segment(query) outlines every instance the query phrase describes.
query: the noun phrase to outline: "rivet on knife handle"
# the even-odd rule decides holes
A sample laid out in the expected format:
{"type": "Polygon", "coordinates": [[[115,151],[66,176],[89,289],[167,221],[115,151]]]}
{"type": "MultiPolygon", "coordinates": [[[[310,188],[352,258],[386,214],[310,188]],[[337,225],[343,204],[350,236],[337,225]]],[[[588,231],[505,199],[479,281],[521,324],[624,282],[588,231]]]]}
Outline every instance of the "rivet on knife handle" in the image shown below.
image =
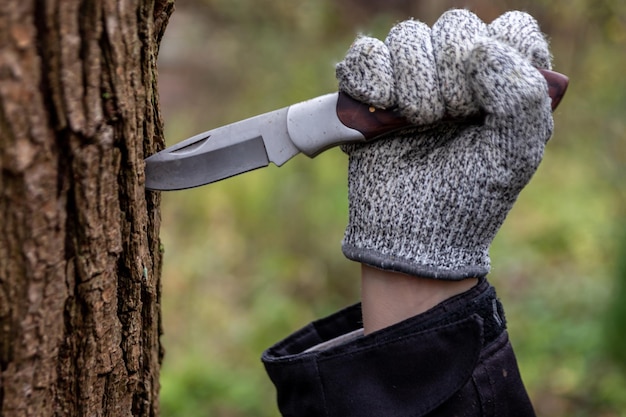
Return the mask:
{"type": "MultiPolygon", "coordinates": [[[[336,110],[338,117],[343,124],[362,133],[366,139],[372,139],[383,134],[406,127],[413,125],[395,110],[386,110],[376,109],[366,104],[360,102],[343,93],[339,93],[336,110]]],[[[557,72],[543,69],[538,69],[547,81],[549,94],[552,100],[551,105],[553,112],[560,102],[566,91],[569,81],[568,77],[557,72]]]]}

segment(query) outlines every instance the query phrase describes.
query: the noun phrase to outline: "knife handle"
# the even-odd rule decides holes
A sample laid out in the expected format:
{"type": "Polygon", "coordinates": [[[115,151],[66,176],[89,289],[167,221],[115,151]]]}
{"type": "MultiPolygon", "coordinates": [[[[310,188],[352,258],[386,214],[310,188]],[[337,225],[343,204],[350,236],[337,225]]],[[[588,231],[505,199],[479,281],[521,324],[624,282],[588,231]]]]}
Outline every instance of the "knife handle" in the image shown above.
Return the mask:
{"type": "MultiPolygon", "coordinates": [[[[396,110],[381,110],[358,101],[344,93],[340,92],[338,97],[336,110],[339,120],[347,127],[357,130],[364,136],[366,140],[372,139],[386,133],[403,128],[413,126],[396,110]]],[[[538,69],[547,81],[549,95],[552,100],[551,105],[553,112],[559,104],[567,89],[569,81],[568,77],[557,72],[543,69],[538,69]]],[[[464,119],[471,122],[471,119],[464,119]]]]}
{"type": "Polygon", "coordinates": [[[552,112],[557,108],[566,92],[569,84],[569,78],[565,75],[554,71],[538,68],[539,72],[543,75],[547,82],[548,86],[548,93],[552,100],[551,104],[552,112]]]}

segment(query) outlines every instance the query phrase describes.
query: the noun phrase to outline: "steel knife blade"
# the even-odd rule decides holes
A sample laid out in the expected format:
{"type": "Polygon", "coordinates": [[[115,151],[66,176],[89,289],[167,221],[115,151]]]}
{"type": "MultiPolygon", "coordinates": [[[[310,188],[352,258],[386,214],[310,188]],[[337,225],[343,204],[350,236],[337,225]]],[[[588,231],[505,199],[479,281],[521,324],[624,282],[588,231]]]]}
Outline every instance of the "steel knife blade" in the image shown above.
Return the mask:
{"type": "Polygon", "coordinates": [[[334,93],[319,97],[278,110],[263,114],[201,133],[153,155],[146,159],[146,188],[154,190],[179,190],[209,184],[245,172],[266,166],[271,162],[279,167],[300,152],[313,157],[328,147],[342,142],[366,140],[362,133],[345,125],[340,121],[336,111],[339,93],[334,93]]]}
{"type": "MultiPolygon", "coordinates": [[[[301,152],[312,158],[331,147],[347,143],[368,141],[395,130],[412,125],[396,111],[377,109],[355,100],[343,93],[332,93],[201,133],[148,157],[145,161],[146,188],[152,190],[180,190],[208,184],[265,166],[272,162],[279,167],[301,152]]],[[[569,79],[564,75],[551,71],[540,69],[547,81],[553,111],[567,90],[569,79]]]]}

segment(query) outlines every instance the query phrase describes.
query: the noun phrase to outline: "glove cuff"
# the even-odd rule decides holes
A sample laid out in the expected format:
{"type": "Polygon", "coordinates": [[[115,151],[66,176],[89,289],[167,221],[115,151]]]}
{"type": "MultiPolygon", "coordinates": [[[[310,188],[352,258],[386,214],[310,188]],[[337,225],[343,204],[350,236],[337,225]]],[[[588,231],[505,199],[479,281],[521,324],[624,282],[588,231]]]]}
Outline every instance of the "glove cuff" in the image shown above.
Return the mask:
{"type": "MultiPolygon", "coordinates": [[[[478,256],[485,259],[481,261],[465,263],[459,261],[464,257],[468,257],[469,253],[460,253],[452,251],[445,255],[439,257],[435,260],[431,254],[416,254],[412,257],[401,257],[380,249],[364,247],[348,242],[344,239],[342,250],[346,258],[380,269],[402,273],[414,276],[445,280],[460,280],[470,278],[480,278],[486,276],[490,270],[489,256],[478,256]]],[[[355,236],[350,236],[354,241],[355,236]]]]}

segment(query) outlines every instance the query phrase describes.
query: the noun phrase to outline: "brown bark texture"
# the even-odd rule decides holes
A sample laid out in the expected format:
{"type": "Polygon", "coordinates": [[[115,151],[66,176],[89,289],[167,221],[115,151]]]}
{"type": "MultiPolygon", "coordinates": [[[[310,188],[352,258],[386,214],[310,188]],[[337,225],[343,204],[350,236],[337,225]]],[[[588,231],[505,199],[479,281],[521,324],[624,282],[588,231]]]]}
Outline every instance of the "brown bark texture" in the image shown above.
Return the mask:
{"type": "Polygon", "coordinates": [[[144,157],[163,147],[162,126],[158,104],[156,62],[159,43],[173,6],[172,0],[4,0],[0,9],[0,416],[150,416],[158,414],[159,367],[162,360],[160,306],[161,251],[158,235],[160,219],[158,193],[144,191],[144,157]]]}

